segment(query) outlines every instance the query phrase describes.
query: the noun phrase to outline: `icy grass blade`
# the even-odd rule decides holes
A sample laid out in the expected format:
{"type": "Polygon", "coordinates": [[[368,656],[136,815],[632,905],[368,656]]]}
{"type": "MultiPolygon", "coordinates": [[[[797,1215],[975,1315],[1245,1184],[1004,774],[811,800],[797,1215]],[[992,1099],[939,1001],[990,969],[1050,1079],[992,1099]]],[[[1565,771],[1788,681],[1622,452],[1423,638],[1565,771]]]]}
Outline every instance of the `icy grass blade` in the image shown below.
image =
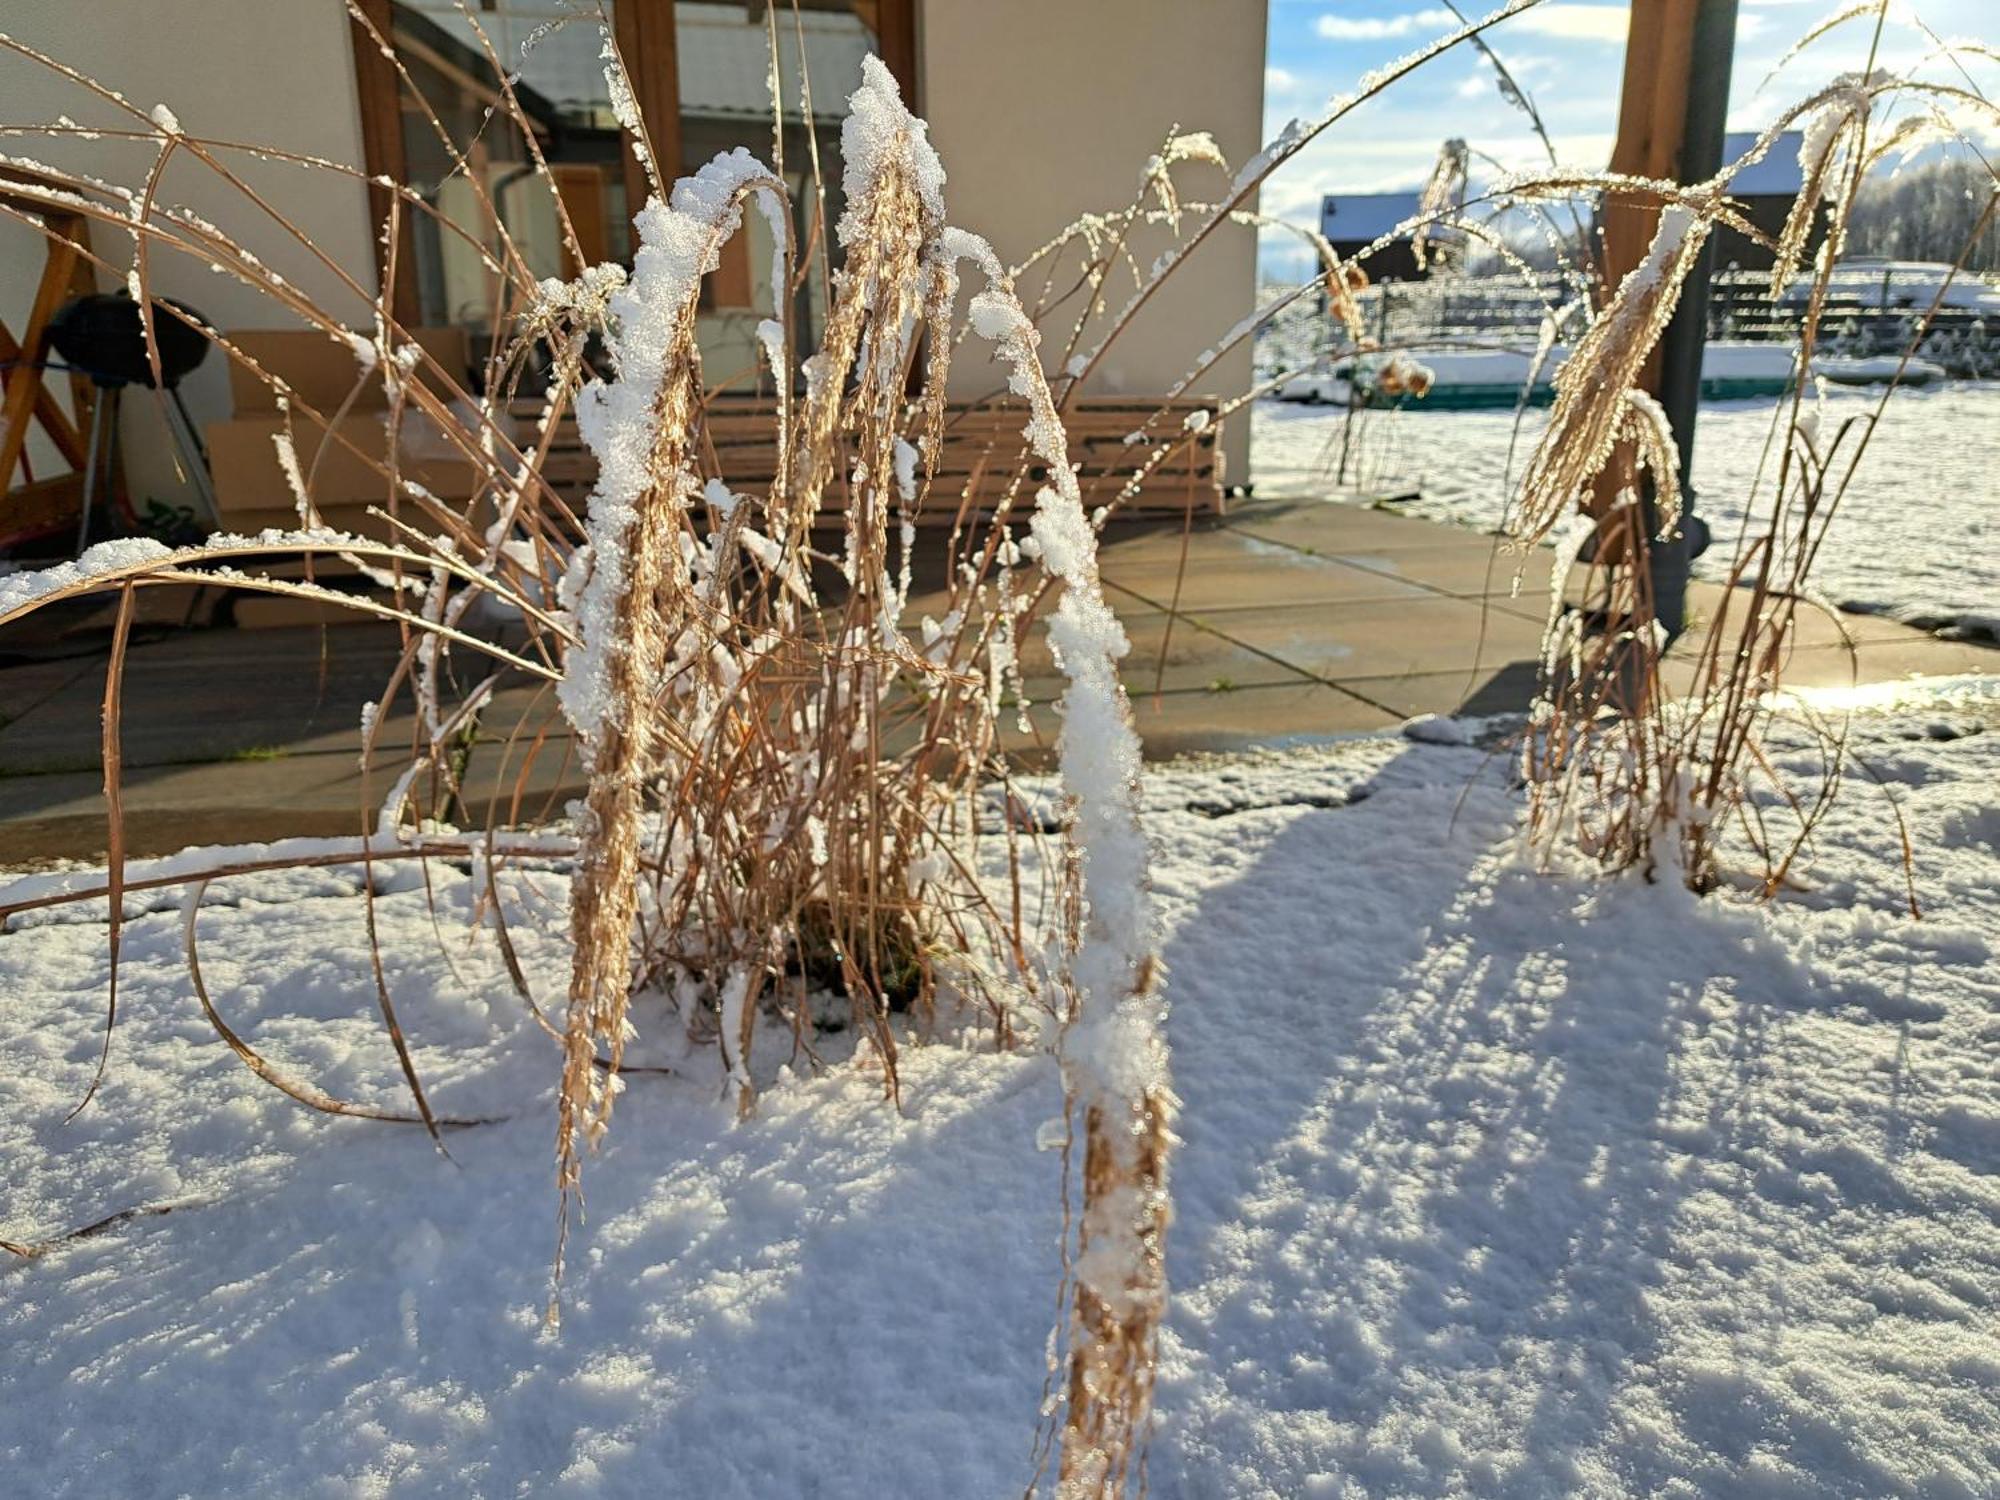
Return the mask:
{"type": "Polygon", "coordinates": [[[135,584],[128,580],[121,589],[102,703],[101,748],[104,793],[107,806],[107,998],[104,1039],[94,1074],[85,1094],[64,1122],[75,1118],[93,1099],[104,1077],[117,1017],[119,964],[122,943],[125,867],[122,798],[122,715],[123,683],[135,598],[135,584]]]}
{"type": "Polygon", "coordinates": [[[1030,405],[1025,437],[1051,478],[1037,497],[1032,529],[1045,568],[1065,586],[1048,636],[1065,678],[1059,748],[1061,782],[1074,803],[1073,833],[1081,855],[1083,928],[1068,935],[1074,1011],[1060,1049],[1066,1094],[1084,1124],[1084,1193],[1070,1322],[1068,1400],[1058,1484],[1065,1498],[1122,1494],[1143,1445],[1150,1412],[1158,1327],[1166,1306],[1164,1235],[1169,1213],[1167,1174],[1172,1109],[1147,847],[1139,816],[1140,744],[1117,667],[1130,645],[1102,592],[1094,531],[1084,513],[1060,418],[1036,354],[1037,334],[988,245],[967,234],[949,237],[947,254],[975,259],[990,280],[969,306],[973,329],[996,344],[1009,370],[1009,388],[1030,405]]]}
{"type": "Polygon", "coordinates": [[[641,241],[630,282],[612,298],[614,379],[587,386],[578,404],[579,429],[598,459],[599,477],[588,508],[587,547],[577,553],[566,589],[577,597],[578,644],[567,657],[558,699],[582,741],[588,778],[571,899],[572,962],[557,1145],[559,1200],[555,1278],[560,1279],[571,1209],[580,1190],[582,1150],[608,1127],[626,1035],[638,893],[640,828],[645,781],[663,731],[654,700],[670,648],[689,610],[692,585],[681,542],[690,500],[701,489],[693,468],[693,438],[701,391],[694,317],[701,279],[718,265],[721,245],[739,228],[741,198],[756,190],[782,195],[782,187],[750,153],[738,148],[676,184],[669,202],[652,199],[634,221],[641,241]],[[599,1077],[598,1040],[608,1047],[610,1069],[599,1077]]]}

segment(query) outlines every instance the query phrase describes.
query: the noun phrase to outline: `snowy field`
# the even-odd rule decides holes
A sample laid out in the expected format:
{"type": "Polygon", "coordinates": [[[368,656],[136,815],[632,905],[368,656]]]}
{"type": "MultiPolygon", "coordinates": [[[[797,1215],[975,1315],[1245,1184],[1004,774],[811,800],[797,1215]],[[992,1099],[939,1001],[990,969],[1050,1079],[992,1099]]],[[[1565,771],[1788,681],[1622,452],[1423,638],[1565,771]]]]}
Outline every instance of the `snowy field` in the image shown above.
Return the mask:
{"type": "MultiPolygon", "coordinates": [[[[1953,624],[2000,637],[2000,384],[1966,382],[1897,392],[1832,525],[1815,573],[1826,594],[1844,607],[1891,615],[1933,628],[1953,624]]],[[[1418,515],[1492,530],[1501,519],[1515,417],[1511,411],[1427,412],[1418,403],[1399,413],[1366,413],[1358,424],[1349,470],[1367,486],[1422,485],[1422,497],[1399,508],[1418,515]]],[[[1704,577],[1725,576],[1779,402],[1767,399],[1704,403],[1697,432],[1694,474],[1701,508],[1718,542],[1695,566],[1704,577]]],[[[1263,401],[1253,413],[1252,475],[1260,495],[1326,495],[1338,467],[1344,411],[1263,401]]],[[[1880,393],[1831,387],[1821,428],[1830,435],[1846,419],[1874,409],[1880,393]]],[[[1546,411],[1530,411],[1520,423],[1511,472],[1517,482],[1547,418],[1546,411]]],[[[1771,478],[1766,474],[1761,491],[1767,508],[1771,478]]]]}
{"type": "MultiPolygon", "coordinates": [[[[1165,916],[1180,1127],[1172,1280],[1150,1479],[1153,1496],[1983,1497],[2000,1491],[2000,807],[2000,687],[1869,723],[1859,744],[1909,816],[1925,920],[1904,909],[1895,827],[1874,787],[1851,777],[1805,888],[1768,910],[1632,880],[1598,883],[1534,872],[1516,847],[1518,797],[1481,750],[1387,738],[1160,770],[1146,790],[1165,916]]],[[[0,1270],[0,1471],[21,1496],[411,1496],[1000,1497],[1023,1491],[1056,1298],[1059,1156],[1046,1148],[1060,1088],[1045,1053],[994,1054],[971,1038],[906,1048],[900,1116],[856,1063],[768,1076],[758,1119],[736,1124],[708,1045],[643,1006],[634,1059],[677,1071],[631,1076],[604,1154],[590,1165],[560,1337],[541,1326],[552,1234],[555,1047],[526,1014],[489,946],[464,941],[468,881],[437,868],[442,943],[413,875],[395,876],[379,906],[401,1016],[442,1113],[506,1118],[450,1134],[448,1162],[416,1130],[311,1114],[254,1079],[211,1034],[188,988],[177,905],[158,899],[127,928],[122,1018],[104,1091],[72,1124],[102,1026],[104,928],[80,911],[24,917],[0,941],[0,1236],[33,1240],[135,1205],[179,1205],[0,1270]]],[[[219,1012],[272,1060],[339,1095],[400,1106],[395,1063],[376,1016],[354,874],[249,877],[210,889],[200,917],[201,967],[219,1012]]],[[[561,994],[561,878],[522,877],[513,931],[537,994],[561,994]]]]}

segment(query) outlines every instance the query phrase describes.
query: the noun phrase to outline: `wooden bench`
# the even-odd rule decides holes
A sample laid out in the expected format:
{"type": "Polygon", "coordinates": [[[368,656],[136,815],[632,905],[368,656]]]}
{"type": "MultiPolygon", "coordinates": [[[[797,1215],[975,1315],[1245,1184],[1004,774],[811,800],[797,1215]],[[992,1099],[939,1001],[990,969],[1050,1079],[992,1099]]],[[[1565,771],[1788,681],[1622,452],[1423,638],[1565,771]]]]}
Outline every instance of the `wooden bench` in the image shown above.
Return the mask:
{"type": "MultiPolygon", "coordinates": [[[[1138,517],[1221,512],[1224,501],[1214,425],[1190,431],[1186,420],[1205,404],[1192,400],[1169,403],[1129,398],[1081,399],[1065,417],[1070,449],[1086,510],[1113,503],[1160,446],[1168,448],[1135,495],[1118,503],[1118,514],[1138,517]],[[1147,442],[1127,444],[1127,435],[1144,427],[1147,442]]],[[[917,519],[926,524],[949,524],[959,515],[991,515],[1022,465],[1026,412],[1018,403],[956,403],[948,408],[941,460],[917,519]]],[[[704,430],[720,475],[738,493],[766,493],[776,469],[775,412],[769,398],[726,398],[710,403],[704,430]]],[[[259,433],[249,455],[261,467],[239,479],[225,462],[217,488],[227,526],[247,532],[296,526],[296,514],[267,433],[259,433]]],[[[400,540],[389,525],[367,511],[374,482],[345,451],[321,462],[323,520],[333,528],[384,541],[400,540]]],[[[596,461],[569,416],[560,423],[543,469],[551,486],[581,513],[595,478],[596,461]]],[[[362,618],[329,606],[268,596],[246,596],[232,604],[238,624],[333,623],[362,618]]],[[[322,555],[310,563],[310,577],[338,587],[358,586],[356,570],[336,557],[322,555]]],[[[1047,476],[1044,466],[1032,463],[1013,503],[1025,515],[1047,476]]],[[[826,526],[839,525],[847,487],[835,482],[827,488],[822,518],[826,526]]],[[[525,399],[513,407],[524,444],[540,404],[525,399]]],[[[297,434],[303,464],[317,449],[317,428],[301,420],[297,434]]],[[[265,567],[281,576],[304,576],[307,565],[290,560],[265,567]]],[[[406,520],[422,524],[417,506],[405,505],[406,520]]]]}
{"type": "MultiPolygon", "coordinates": [[[[1213,424],[1191,432],[1185,424],[1195,412],[1214,408],[1198,400],[1164,402],[1134,398],[1080,399],[1065,416],[1071,460],[1079,465],[1079,486],[1086,510],[1113,503],[1162,444],[1170,450],[1147,472],[1139,492],[1119,503],[1119,513],[1138,516],[1222,511],[1223,488],[1213,424]],[[1144,427],[1146,443],[1127,443],[1127,436],[1144,427]]],[[[952,403],[947,410],[943,448],[918,520],[947,524],[961,512],[989,515],[1002,500],[1023,460],[1026,409],[1016,402],[952,403]]],[[[774,407],[768,398],[720,398],[709,405],[703,428],[720,476],[737,492],[767,493],[777,468],[774,407]]],[[[552,486],[577,506],[585,500],[595,476],[596,464],[570,417],[559,425],[544,471],[552,486]]],[[[1015,499],[1016,506],[1030,507],[1047,471],[1035,462],[1015,499]]],[[[845,488],[836,482],[828,488],[825,504],[828,524],[837,522],[845,488]]],[[[525,423],[535,419],[537,404],[518,402],[515,414],[525,423]]]]}

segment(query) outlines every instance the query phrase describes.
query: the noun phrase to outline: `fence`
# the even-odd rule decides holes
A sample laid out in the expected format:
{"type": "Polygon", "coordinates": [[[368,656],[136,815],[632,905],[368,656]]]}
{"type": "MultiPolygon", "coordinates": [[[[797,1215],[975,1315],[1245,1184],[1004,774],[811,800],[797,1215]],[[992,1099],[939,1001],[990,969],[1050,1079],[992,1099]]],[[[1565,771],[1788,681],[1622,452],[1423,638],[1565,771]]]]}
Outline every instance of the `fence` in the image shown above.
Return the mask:
{"type": "MultiPolygon", "coordinates": [[[[1946,267],[1906,262],[1858,262],[1835,270],[1821,324],[1836,353],[1858,355],[1901,354],[1928,313],[1929,321],[1919,354],[1958,377],[2000,377],[2000,284],[1969,274],[1947,280],[1946,267]]],[[[1531,282],[1519,277],[1449,277],[1372,285],[1358,295],[1368,335],[1385,348],[1449,345],[1533,347],[1546,317],[1558,316],[1557,340],[1571,337],[1582,325],[1584,288],[1576,278],[1547,272],[1531,282]]],[[[1787,343],[1797,340],[1810,284],[1801,278],[1773,299],[1769,271],[1728,268],[1714,273],[1708,305],[1708,335],[1713,340],[1787,343]]],[[[1259,363],[1271,374],[1310,366],[1320,357],[1341,352],[1344,334],[1327,315],[1323,299],[1305,299],[1274,323],[1259,340],[1259,363]]]]}

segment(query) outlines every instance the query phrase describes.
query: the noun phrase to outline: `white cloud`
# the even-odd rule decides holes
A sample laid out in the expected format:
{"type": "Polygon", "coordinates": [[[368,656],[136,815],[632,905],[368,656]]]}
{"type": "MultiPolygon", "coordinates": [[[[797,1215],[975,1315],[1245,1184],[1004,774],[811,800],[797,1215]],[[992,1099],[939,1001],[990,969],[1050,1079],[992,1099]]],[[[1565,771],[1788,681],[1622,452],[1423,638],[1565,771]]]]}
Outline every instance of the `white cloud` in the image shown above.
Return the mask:
{"type": "Polygon", "coordinates": [[[1281,67],[1268,65],[1265,71],[1265,89],[1267,94],[1284,94],[1292,92],[1297,88],[1299,81],[1296,75],[1281,67]]]}
{"type": "Polygon", "coordinates": [[[1351,18],[1324,14],[1317,19],[1316,30],[1321,38],[1331,40],[1376,40],[1405,37],[1417,31],[1441,31],[1459,24],[1451,12],[1440,7],[1387,17],[1351,18]]]}
{"type": "Polygon", "coordinates": [[[1495,92],[1497,86],[1494,74],[1483,69],[1465,78],[1455,89],[1455,96],[1462,100],[1477,100],[1482,99],[1495,92]]]}
{"type": "Polygon", "coordinates": [[[1559,0],[1534,7],[1502,24],[1513,34],[1528,33],[1574,40],[1624,43],[1629,32],[1629,13],[1627,5],[1570,3],[1559,0]]]}

